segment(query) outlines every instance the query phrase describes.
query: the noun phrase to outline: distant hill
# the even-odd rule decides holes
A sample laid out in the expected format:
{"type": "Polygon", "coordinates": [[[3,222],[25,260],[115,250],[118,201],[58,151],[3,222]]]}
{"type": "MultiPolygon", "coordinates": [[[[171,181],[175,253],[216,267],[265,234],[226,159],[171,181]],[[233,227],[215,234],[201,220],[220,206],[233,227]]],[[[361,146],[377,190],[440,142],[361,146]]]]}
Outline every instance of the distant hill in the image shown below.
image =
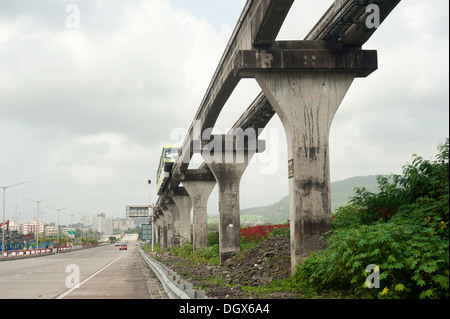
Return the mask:
{"type": "MultiPolygon", "coordinates": [[[[266,224],[276,224],[285,223],[289,218],[289,196],[286,196],[279,201],[271,205],[241,210],[241,224],[246,224],[253,225],[261,223],[266,224]]],[[[354,187],[366,187],[367,190],[375,193],[379,191],[376,179],[377,176],[372,175],[370,176],[360,176],[349,178],[341,181],[331,182],[331,197],[332,211],[335,211],[339,207],[348,203],[349,199],[354,196],[354,187]]]]}

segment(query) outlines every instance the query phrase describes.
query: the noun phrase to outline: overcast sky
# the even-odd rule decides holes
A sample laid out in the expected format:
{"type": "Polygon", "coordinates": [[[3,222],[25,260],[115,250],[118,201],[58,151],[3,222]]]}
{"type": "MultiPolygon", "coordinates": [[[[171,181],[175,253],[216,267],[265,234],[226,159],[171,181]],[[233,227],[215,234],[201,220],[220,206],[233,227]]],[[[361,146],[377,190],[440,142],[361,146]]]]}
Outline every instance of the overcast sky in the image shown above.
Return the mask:
{"type": "MultiPolygon", "coordinates": [[[[0,187],[28,180],[33,182],[6,189],[6,219],[11,219],[18,210],[22,223],[32,219],[37,205],[18,196],[38,200],[59,196],[40,205],[56,208],[74,207],[64,212],[75,214],[74,221],[85,213],[89,215],[103,212],[109,217],[125,217],[126,205],[145,205],[156,200],[156,172],[162,145],[178,141],[189,126],[199,106],[246,0],[39,0],[0,0],[0,187]],[[72,19],[76,8],[80,19],[72,19]],[[148,178],[154,181],[149,190],[148,178]]],[[[336,181],[354,176],[399,173],[414,153],[431,159],[449,134],[448,0],[403,0],[363,47],[378,50],[379,69],[368,77],[355,79],[333,121],[330,137],[331,180],[336,181]]],[[[257,156],[244,175],[241,184],[241,208],[272,204],[288,194],[286,138],[280,120],[275,116],[266,128],[267,152],[257,156]]],[[[332,0],[296,0],[278,36],[279,40],[302,40],[331,4],[332,0]]],[[[255,81],[248,79],[241,82],[225,106],[217,123],[217,129],[224,134],[261,90],[255,81]]],[[[209,213],[217,213],[217,186],[209,200],[209,213]]],[[[43,219],[47,222],[56,221],[56,212],[45,207],[43,219]]],[[[61,223],[69,223],[70,217],[61,215],[61,223]]]]}

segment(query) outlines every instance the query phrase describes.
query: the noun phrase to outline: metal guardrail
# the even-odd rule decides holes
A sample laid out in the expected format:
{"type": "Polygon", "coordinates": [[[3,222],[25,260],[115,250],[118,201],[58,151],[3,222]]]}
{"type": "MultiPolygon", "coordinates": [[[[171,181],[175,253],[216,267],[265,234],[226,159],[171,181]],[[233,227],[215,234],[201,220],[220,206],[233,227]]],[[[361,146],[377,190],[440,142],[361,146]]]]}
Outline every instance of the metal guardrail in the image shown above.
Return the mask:
{"type": "Polygon", "coordinates": [[[179,274],[169,268],[165,265],[159,262],[144,252],[141,247],[138,247],[140,253],[144,260],[149,266],[152,271],[156,276],[161,283],[166,293],[170,299],[203,299],[207,298],[204,291],[202,290],[193,289],[192,283],[189,283],[182,279],[179,274]]]}

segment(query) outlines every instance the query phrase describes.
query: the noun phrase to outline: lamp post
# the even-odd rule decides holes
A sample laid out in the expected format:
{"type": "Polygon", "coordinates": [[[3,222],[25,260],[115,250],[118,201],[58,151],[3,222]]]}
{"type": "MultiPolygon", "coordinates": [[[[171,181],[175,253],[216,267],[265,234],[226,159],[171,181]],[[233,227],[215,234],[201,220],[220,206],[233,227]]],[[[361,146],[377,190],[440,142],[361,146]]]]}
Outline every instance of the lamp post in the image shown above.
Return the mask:
{"type": "MultiPolygon", "coordinates": [[[[5,186],[1,186],[0,188],[4,189],[3,190],[3,214],[2,212],[3,220],[3,226],[5,223],[5,203],[6,197],[5,192],[6,194],[6,189],[11,187],[27,183],[31,182],[32,181],[28,180],[27,181],[11,185],[5,186]]],[[[4,258],[5,244],[5,233],[6,232],[2,231],[2,258],[4,258]]]]}
{"type": "Polygon", "coordinates": [[[152,226],[151,231],[152,229],[151,248],[152,246],[151,250],[153,253],[154,249],[154,228],[153,213],[153,209],[151,203],[151,180],[148,180],[149,188],[149,216],[151,220],[151,224],[152,226]],[[150,212],[150,208],[151,210],[151,215],[150,212]]]}
{"type": "Polygon", "coordinates": [[[36,235],[37,251],[39,251],[39,209],[40,211],[39,207],[40,203],[46,201],[58,198],[57,195],[56,197],[48,198],[43,200],[37,201],[29,199],[22,197],[19,198],[33,202],[35,202],[37,205],[37,227],[36,235]]]}
{"type": "Polygon", "coordinates": [[[60,215],[60,211],[63,210],[71,208],[72,207],[68,207],[57,209],[49,207],[46,207],[54,210],[56,210],[58,213],[57,217],[58,227],[58,235],[57,240],[58,246],[57,251],[57,253],[60,246],[60,221],[59,217],[60,215]]]}
{"type": "MultiPolygon", "coordinates": [[[[82,212],[78,213],[71,213],[73,214],[64,213],[62,214],[70,215],[71,217],[71,224],[69,224],[73,227],[71,228],[75,228],[72,226],[74,226],[73,221],[73,217],[74,215],[83,214],[82,212]]],[[[74,235],[73,239],[75,239],[75,233],[73,233],[73,237],[74,235]]]]}

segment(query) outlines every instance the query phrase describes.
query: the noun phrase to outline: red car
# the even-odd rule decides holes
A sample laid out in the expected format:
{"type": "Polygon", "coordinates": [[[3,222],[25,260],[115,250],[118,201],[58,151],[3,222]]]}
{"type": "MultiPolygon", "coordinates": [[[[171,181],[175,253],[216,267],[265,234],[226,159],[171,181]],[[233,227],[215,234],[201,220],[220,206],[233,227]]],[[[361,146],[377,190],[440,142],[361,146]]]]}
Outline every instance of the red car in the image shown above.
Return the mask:
{"type": "Polygon", "coordinates": [[[119,250],[127,250],[127,245],[125,244],[121,244],[119,248],[119,250]]]}

